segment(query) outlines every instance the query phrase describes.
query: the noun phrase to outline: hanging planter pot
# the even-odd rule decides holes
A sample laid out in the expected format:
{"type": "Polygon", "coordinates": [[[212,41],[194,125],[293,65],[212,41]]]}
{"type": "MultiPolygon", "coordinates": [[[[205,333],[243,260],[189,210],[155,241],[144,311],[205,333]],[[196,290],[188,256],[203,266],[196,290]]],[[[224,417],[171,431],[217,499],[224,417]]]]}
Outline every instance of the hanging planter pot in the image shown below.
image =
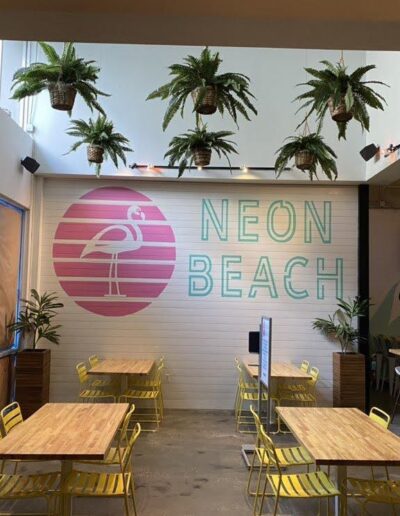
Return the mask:
{"type": "Polygon", "coordinates": [[[310,152],[311,151],[305,150],[299,150],[295,155],[295,166],[302,171],[311,169],[315,163],[315,155],[310,152]]]}
{"type": "Polygon", "coordinates": [[[332,120],[336,122],[346,122],[350,121],[353,117],[352,111],[348,111],[343,97],[339,104],[335,106],[331,97],[328,101],[328,105],[331,115],[332,120]]]}
{"type": "Polygon", "coordinates": [[[104,155],[104,148],[98,145],[89,145],[87,148],[87,158],[90,163],[95,163],[99,164],[103,163],[104,155]]]}
{"type": "Polygon", "coordinates": [[[204,95],[200,103],[196,108],[196,112],[203,115],[209,115],[215,113],[217,109],[217,89],[213,86],[207,86],[204,88],[197,88],[191,92],[194,104],[196,105],[200,92],[205,90],[204,95]]]}
{"type": "Polygon", "coordinates": [[[55,83],[49,83],[48,88],[50,95],[51,105],[53,109],[64,111],[71,111],[74,105],[76,95],[77,91],[75,87],[71,84],[65,83],[60,81],[55,83]]]}
{"type": "Polygon", "coordinates": [[[211,156],[212,152],[211,149],[205,148],[198,148],[193,150],[193,154],[195,165],[198,167],[204,167],[209,165],[210,164],[211,156]]]}

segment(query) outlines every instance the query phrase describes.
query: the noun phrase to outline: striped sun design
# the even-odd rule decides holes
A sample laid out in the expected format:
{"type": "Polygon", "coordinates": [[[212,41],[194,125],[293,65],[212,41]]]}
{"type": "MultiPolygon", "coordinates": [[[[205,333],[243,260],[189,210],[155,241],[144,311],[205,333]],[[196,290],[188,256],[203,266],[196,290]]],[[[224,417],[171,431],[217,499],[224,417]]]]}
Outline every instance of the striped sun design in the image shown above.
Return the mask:
{"type": "Polygon", "coordinates": [[[160,209],[146,196],[129,188],[117,187],[102,187],[88,192],[68,208],[56,230],[53,246],[53,260],[55,272],[64,291],[81,307],[96,314],[104,316],[123,316],[135,313],[145,308],[164,291],[174,271],[176,254],[174,233],[160,209]]]}

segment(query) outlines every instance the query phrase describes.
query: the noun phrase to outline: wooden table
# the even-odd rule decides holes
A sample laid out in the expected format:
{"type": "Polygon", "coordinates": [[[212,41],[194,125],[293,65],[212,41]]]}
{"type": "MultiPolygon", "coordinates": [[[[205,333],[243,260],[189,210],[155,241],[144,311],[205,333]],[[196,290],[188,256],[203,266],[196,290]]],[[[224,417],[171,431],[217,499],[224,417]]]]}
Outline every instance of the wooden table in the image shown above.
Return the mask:
{"type": "Polygon", "coordinates": [[[400,357],[400,349],[398,348],[391,348],[390,350],[389,348],[389,353],[391,353],[392,354],[400,357]]]}
{"type": "MultiPolygon", "coordinates": [[[[296,366],[290,363],[284,363],[272,362],[271,367],[271,378],[283,380],[308,380],[312,378],[310,374],[305,372],[296,366]]],[[[245,368],[250,376],[256,379],[258,378],[258,371],[259,367],[258,364],[249,363],[248,361],[243,361],[245,368]]]]}
{"type": "Polygon", "coordinates": [[[153,369],[155,362],[154,360],[140,359],[103,359],[99,363],[88,370],[88,374],[99,375],[116,375],[120,377],[120,392],[124,392],[127,388],[128,378],[129,375],[148,375],[153,369]]]}
{"type": "MultiPolygon", "coordinates": [[[[57,460],[61,461],[61,484],[63,484],[71,471],[74,460],[103,460],[129,407],[127,403],[115,404],[50,403],[45,405],[22,423],[14,428],[9,434],[0,441],[0,459],[57,460]]],[[[71,496],[63,495],[61,515],[71,515],[71,496]]]]}
{"type": "Polygon", "coordinates": [[[390,431],[383,428],[358,409],[354,408],[327,408],[305,407],[277,407],[277,411],[284,422],[288,426],[299,443],[305,447],[318,465],[337,465],[337,486],[342,491],[341,502],[346,508],[346,493],[342,489],[342,485],[347,476],[347,466],[364,466],[371,465],[384,466],[400,466],[400,438],[390,431]]]}

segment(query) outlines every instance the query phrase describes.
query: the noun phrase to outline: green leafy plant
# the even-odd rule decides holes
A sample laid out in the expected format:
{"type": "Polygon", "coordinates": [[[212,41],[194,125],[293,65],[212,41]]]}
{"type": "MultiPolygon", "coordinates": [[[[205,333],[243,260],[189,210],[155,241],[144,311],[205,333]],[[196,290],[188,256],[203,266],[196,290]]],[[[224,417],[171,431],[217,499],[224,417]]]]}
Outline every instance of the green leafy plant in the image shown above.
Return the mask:
{"type": "Polygon", "coordinates": [[[291,159],[295,158],[297,168],[303,171],[308,171],[311,180],[317,176],[317,167],[320,166],[325,175],[331,180],[337,179],[337,169],[335,160],[337,156],[333,150],[325,143],[322,136],[316,132],[306,135],[293,136],[288,138],[289,142],[280,147],[277,152],[278,156],[275,163],[276,176],[279,177],[282,172],[286,167],[291,159]]]}
{"type": "Polygon", "coordinates": [[[309,68],[304,68],[313,78],[307,82],[299,85],[312,87],[308,91],[298,96],[295,100],[305,101],[299,109],[307,109],[307,113],[302,123],[308,118],[311,113],[315,112],[319,123],[318,132],[322,125],[326,112],[330,109],[332,117],[336,122],[338,127],[338,138],[346,138],[347,123],[353,118],[360,123],[363,130],[369,130],[370,124],[370,119],[367,108],[383,110],[385,101],[384,97],[375,91],[370,85],[372,84],[387,85],[379,81],[368,81],[362,80],[366,73],[376,68],[374,64],[357,68],[350,75],[342,60],[335,65],[326,60],[320,62],[326,67],[320,70],[309,68]]]}
{"type": "MultiPolygon", "coordinates": [[[[82,97],[91,110],[95,109],[104,114],[104,111],[97,100],[98,95],[109,96],[99,90],[95,86],[100,68],[94,65],[95,61],[86,61],[82,58],[77,57],[75,48],[73,43],[64,43],[63,52],[59,55],[53,46],[44,42],[38,42],[47,59],[47,63],[39,62],[33,63],[29,66],[20,69],[15,72],[13,86],[14,92],[11,98],[17,100],[36,95],[45,89],[49,89],[50,93],[58,86],[65,85],[69,86],[82,97]]],[[[73,107],[69,105],[69,109],[66,107],[56,107],[56,109],[69,110],[73,107]]],[[[75,97],[73,94],[72,103],[75,97]]]]}
{"type": "Polygon", "coordinates": [[[19,314],[16,322],[8,325],[8,329],[13,332],[19,333],[24,336],[29,335],[32,339],[32,348],[36,349],[38,343],[41,339],[45,339],[55,344],[59,344],[60,336],[57,332],[62,325],[55,325],[53,321],[58,314],[57,310],[64,306],[62,303],[58,302],[56,293],[52,292],[44,292],[41,296],[35,289],[31,289],[31,299],[23,300],[24,305],[19,314]]]}
{"type": "Polygon", "coordinates": [[[178,110],[183,115],[185,104],[188,96],[192,95],[194,100],[194,111],[204,114],[210,114],[217,109],[222,115],[226,110],[237,124],[238,112],[250,121],[248,110],[257,115],[257,111],[252,103],[253,95],[250,91],[250,79],[245,75],[238,73],[231,73],[217,74],[222,61],[218,52],[213,54],[206,47],[198,58],[190,55],[185,58],[183,64],[173,64],[169,68],[172,80],[151,93],[146,100],[160,98],[164,100],[169,98],[169,104],[164,117],[162,126],[164,131],[178,110]],[[201,107],[206,100],[206,111],[202,111],[201,107]],[[215,104],[214,109],[210,110],[210,104],[215,104]],[[213,97],[213,101],[209,100],[209,96],[213,97]]]}
{"type": "Polygon", "coordinates": [[[230,167],[229,153],[237,153],[234,142],[225,138],[235,134],[229,131],[208,132],[206,124],[203,127],[190,130],[186,133],[174,137],[169,144],[169,148],[164,157],[169,159],[170,166],[174,166],[175,163],[179,161],[179,172],[178,177],[181,177],[186,168],[191,168],[194,162],[196,166],[207,166],[210,161],[212,151],[215,151],[218,157],[224,156],[227,160],[230,167]]]}
{"type": "Polygon", "coordinates": [[[125,153],[133,150],[128,146],[129,140],[120,133],[114,131],[114,126],[112,121],[108,120],[105,116],[99,115],[95,121],[90,118],[88,122],[81,120],[71,120],[71,127],[67,130],[67,134],[79,139],[72,146],[68,153],[75,151],[83,144],[87,144],[88,160],[90,164],[94,163],[96,167],[96,175],[99,176],[101,171],[101,165],[105,157],[110,158],[116,167],[118,167],[118,159],[120,159],[126,167],[126,158],[125,153]]]}
{"type": "Polygon", "coordinates": [[[335,311],[333,315],[329,315],[327,319],[317,318],[313,323],[313,328],[318,330],[326,336],[338,340],[341,346],[342,353],[347,353],[351,352],[353,345],[363,339],[360,335],[359,330],[354,327],[354,320],[359,317],[366,317],[368,313],[370,304],[368,299],[363,299],[357,295],[355,298],[347,302],[342,299],[338,299],[337,305],[339,308],[335,311]]]}

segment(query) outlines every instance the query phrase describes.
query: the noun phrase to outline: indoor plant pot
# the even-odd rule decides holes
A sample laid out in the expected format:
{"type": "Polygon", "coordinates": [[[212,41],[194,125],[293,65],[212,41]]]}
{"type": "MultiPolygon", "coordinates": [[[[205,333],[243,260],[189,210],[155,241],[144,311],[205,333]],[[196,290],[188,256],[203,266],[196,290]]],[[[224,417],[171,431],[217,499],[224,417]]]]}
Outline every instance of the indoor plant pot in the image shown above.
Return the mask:
{"type": "Polygon", "coordinates": [[[16,359],[16,400],[20,405],[24,418],[28,417],[45,404],[49,402],[50,376],[50,363],[51,355],[49,349],[37,348],[39,341],[43,339],[58,345],[61,338],[57,331],[61,326],[54,323],[54,319],[58,314],[58,309],[63,307],[63,304],[58,302],[56,293],[45,292],[41,295],[33,288],[30,299],[22,299],[23,304],[16,321],[8,326],[10,330],[21,337],[22,345],[22,350],[18,352],[16,359]]]}
{"type": "Polygon", "coordinates": [[[338,407],[355,407],[365,411],[365,356],[356,352],[352,352],[353,346],[366,339],[360,333],[358,328],[353,324],[355,319],[367,316],[369,309],[369,300],[356,296],[353,300],[345,301],[339,298],[337,304],[338,308],[333,315],[329,315],[327,319],[317,318],[313,323],[313,328],[319,330],[324,335],[339,342],[341,346],[341,352],[337,352],[333,353],[333,406],[338,407]]]}
{"type": "Polygon", "coordinates": [[[353,117],[353,113],[347,110],[344,97],[339,104],[335,106],[332,97],[328,101],[328,105],[330,112],[332,120],[336,122],[346,122],[350,121],[353,117]]]}
{"type": "Polygon", "coordinates": [[[101,146],[97,145],[89,145],[87,148],[87,158],[89,162],[93,163],[97,163],[99,164],[103,162],[104,156],[104,150],[101,146]]]}
{"type": "MultiPolygon", "coordinates": [[[[205,115],[209,115],[215,113],[217,109],[217,90],[215,86],[205,86],[205,93],[200,103],[195,109],[197,113],[205,115]]],[[[195,88],[191,93],[195,106],[197,101],[201,88],[195,88]]]]}
{"type": "Polygon", "coordinates": [[[45,404],[49,402],[51,351],[48,349],[25,349],[17,354],[16,367],[16,399],[21,407],[22,413],[24,418],[28,417],[45,404]]]}
{"type": "Polygon", "coordinates": [[[304,150],[300,150],[302,151],[298,151],[295,155],[295,166],[299,169],[305,171],[303,170],[308,170],[312,167],[315,162],[315,157],[310,151],[304,150]]]}
{"type": "Polygon", "coordinates": [[[355,407],[363,411],[365,410],[365,356],[359,353],[349,353],[333,352],[333,407],[355,407]]]}
{"type": "Polygon", "coordinates": [[[212,153],[211,149],[205,148],[198,148],[193,151],[193,153],[194,161],[196,166],[199,167],[204,167],[209,165],[210,163],[211,157],[211,153],[212,153]]]}
{"type": "Polygon", "coordinates": [[[73,85],[59,81],[54,83],[49,84],[48,88],[50,96],[51,105],[53,109],[64,111],[71,111],[74,105],[76,95],[77,91],[73,85]]]}

